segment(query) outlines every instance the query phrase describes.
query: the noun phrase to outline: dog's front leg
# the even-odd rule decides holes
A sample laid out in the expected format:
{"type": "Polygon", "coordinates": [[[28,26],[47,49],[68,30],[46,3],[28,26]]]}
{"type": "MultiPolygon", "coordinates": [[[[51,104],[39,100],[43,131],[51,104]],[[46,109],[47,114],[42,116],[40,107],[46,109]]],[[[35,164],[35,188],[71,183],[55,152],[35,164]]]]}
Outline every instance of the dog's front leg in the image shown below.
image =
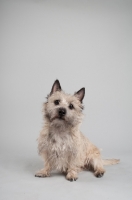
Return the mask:
{"type": "Polygon", "coordinates": [[[42,169],[35,174],[35,177],[49,177],[50,175],[51,168],[50,167],[49,163],[46,163],[43,169],[42,169]]]}
{"type": "Polygon", "coordinates": [[[66,179],[70,181],[75,181],[79,178],[78,177],[77,169],[72,167],[69,167],[67,172],[66,179]]]}

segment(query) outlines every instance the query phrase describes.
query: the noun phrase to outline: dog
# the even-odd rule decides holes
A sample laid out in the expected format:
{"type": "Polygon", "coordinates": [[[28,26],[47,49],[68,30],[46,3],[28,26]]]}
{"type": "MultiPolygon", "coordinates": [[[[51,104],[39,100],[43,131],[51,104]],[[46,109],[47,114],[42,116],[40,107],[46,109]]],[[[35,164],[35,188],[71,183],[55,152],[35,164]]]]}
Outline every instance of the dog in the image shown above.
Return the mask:
{"type": "Polygon", "coordinates": [[[40,154],[44,160],[44,168],[35,174],[36,177],[46,177],[50,176],[50,172],[53,170],[58,170],[62,172],[62,173],[66,175],[66,179],[70,181],[76,181],[78,178],[78,173],[82,170],[89,170],[93,172],[96,177],[102,177],[105,172],[104,165],[108,165],[115,164],[119,163],[119,159],[102,159],[101,155],[100,150],[87,139],[80,131],[80,127],[83,117],[83,103],[82,103],[85,93],[85,88],[81,89],[73,95],[67,94],[61,89],[60,81],[56,80],[53,85],[50,93],[47,98],[47,102],[44,105],[44,119],[45,123],[43,128],[39,135],[38,142],[38,150],[40,154]]]}

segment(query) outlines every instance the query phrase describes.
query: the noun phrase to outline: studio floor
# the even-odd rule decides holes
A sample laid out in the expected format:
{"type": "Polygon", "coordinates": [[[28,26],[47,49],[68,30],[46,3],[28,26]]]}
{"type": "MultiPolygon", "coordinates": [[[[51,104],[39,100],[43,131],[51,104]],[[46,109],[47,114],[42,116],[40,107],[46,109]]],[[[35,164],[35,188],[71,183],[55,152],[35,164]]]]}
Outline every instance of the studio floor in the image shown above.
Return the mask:
{"type": "Polygon", "coordinates": [[[74,199],[78,200],[82,199],[84,200],[86,199],[95,200],[99,199],[104,200],[132,200],[132,161],[130,156],[120,156],[121,162],[117,165],[109,166],[105,167],[106,171],[104,177],[100,178],[95,178],[91,172],[80,172],[78,181],[72,182],[68,182],[62,174],[56,172],[52,173],[51,177],[47,178],[38,178],[34,177],[34,174],[37,170],[42,168],[43,164],[41,160],[37,155],[33,157],[13,155],[4,155],[0,157],[1,162],[0,167],[0,199],[3,200],[38,200],[46,199],[50,200],[61,199],[65,200],[69,199],[74,199]]]}

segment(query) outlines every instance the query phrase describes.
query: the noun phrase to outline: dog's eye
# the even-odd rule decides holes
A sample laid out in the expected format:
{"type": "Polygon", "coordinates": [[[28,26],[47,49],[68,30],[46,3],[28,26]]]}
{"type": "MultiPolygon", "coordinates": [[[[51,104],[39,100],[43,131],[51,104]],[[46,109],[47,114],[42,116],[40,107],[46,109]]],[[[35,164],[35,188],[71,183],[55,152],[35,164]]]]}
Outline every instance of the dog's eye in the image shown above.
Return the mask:
{"type": "Polygon", "coordinates": [[[60,101],[61,100],[55,100],[54,103],[55,105],[59,105],[60,101]]]}
{"type": "Polygon", "coordinates": [[[70,104],[69,107],[71,109],[75,108],[74,107],[73,104],[70,104]]]}

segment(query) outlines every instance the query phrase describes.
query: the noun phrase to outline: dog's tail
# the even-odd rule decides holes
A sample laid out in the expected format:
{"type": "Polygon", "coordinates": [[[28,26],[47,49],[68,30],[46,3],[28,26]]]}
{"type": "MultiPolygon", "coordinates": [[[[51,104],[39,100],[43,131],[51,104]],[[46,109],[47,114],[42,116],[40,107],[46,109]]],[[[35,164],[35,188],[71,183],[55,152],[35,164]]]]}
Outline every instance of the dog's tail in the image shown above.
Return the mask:
{"type": "Polygon", "coordinates": [[[120,159],[103,159],[103,165],[111,165],[118,164],[120,161],[120,159]]]}

